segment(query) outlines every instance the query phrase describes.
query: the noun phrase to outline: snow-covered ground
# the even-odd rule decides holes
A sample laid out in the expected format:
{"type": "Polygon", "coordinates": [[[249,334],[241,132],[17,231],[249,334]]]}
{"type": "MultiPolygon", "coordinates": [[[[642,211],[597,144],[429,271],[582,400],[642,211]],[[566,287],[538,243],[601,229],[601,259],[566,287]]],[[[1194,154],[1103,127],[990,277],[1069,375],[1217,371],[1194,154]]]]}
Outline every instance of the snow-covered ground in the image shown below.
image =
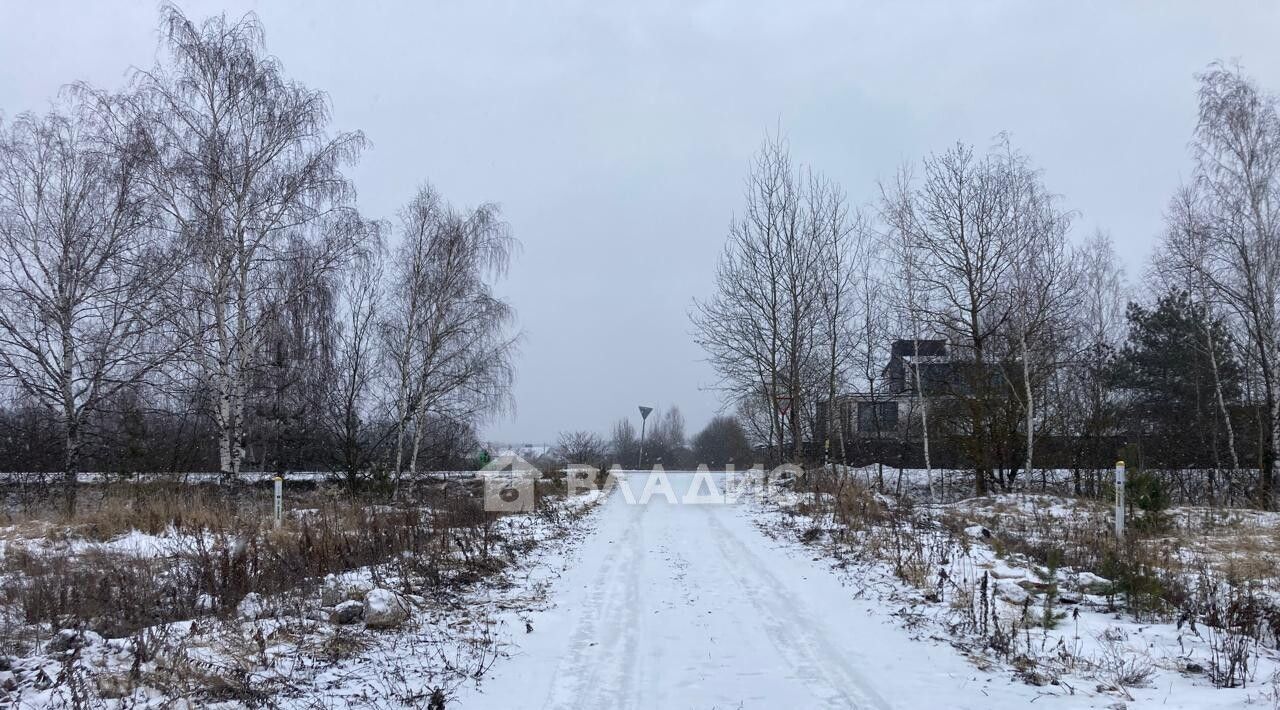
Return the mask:
{"type": "MultiPolygon", "coordinates": [[[[871,538],[836,538],[834,523],[800,511],[813,494],[797,492],[794,478],[760,488],[767,496],[717,504],[715,493],[730,490],[723,474],[626,472],[623,490],[558,499],[555,514],[505,516],[498,531],[506,546],[537,542],[509,559],[502,572],[473,584],[403,596],[411,617],[394,629],[333,622],[334,614],[353,604],[350,589],[400,588],[395,565],[351,570],[337,580],[352,587],[335,596],[254,599],[262,608],[221,620],[181,621],[166,627],[169,638],[188,639],[143,666],[142,679],[130,679],[131,640],[87,636],[91,643],[71,658],[48,643],[38,655],[0,660],[0,689],[17,684],[18,707],[71,707],[69,684],[59,679],[68,667],[96,683],[97,707],[176,707],[174,689],[160,684],[166,668],[215,668],[214,679],[244,673],[243,687],[281,707],[423,707],[433,688],[443,688],[448,708],[995,708],[1224,708],[1280,708],[1272,679],[1280,660],[1267,646],[1250,651],[1255,674],[1246,688],[1215,689],[1206,677],[1209,633],[1164,621],[1134,621],[1090,589],[1106,581],[1085,571],[1060,568],[1051,575],[1060,623],[1048,630],[1025,622],[1041,613],[1044,572],[1017,555],[992,548],[990,532],[1015,518],[1047,519],[1046,529],[1057,529],[1093,505],[1061,497],[1008,494],[919,508],[926,513],[955,517],[963,531],[957,540],[937,525],[915,529],[942,558],[930,561],[924,585],[906,584],[869,550],[871,538]],[[983,637],[952,626],[967,609],[958,590],[977,575],[991,578],[992,623],[1014,628],[1014,653],[996,657],[983,637]],[[1147,667],[1142,682],[1114,686],[1099,666],[1109,652],[1117,663],[1147,667]],[[950,571],[948,592],[931,598],[929,587],[941,567],[950,571]]],[[[172,554],[181,536],[173,530],[150,536],[135,530],[99,543],[66,536],[18,536],[26,553],[81,555],[100,551],[154,560],[172,554]]],[[[1236,537],[1251,529],[1254,548],[1274,539],[1274,515],[1235,511],[1212,518],[1236,537]]],[[[1200,522],[1210,510],[1177,509],[1172,516],[1200,522]]],[[[257,701],[229,700],[221,708],[257,707],[257,701]]],[[[207,687],[197,691],[198,706],[211,698],[207,687]]],[[[366,592],[363,611],[367,623],[373,606],[366,592]]],[[[895,505],[893,497],[874,494],[885,505],[895,505]]]]}
{"type": "MultiPolygon", "coordinates": [[[[220,472],[193,471],[189,472],[80,472],[76,478],[82,484],[115,483],[176,482],[198,484],[226,483],[228,477],[220,472]]],[[[57,485],[63,481],[63,474],[44,472],[0,472],[0,485],[45,484],[57,485]]],[[[284,474],[286,485],[290,482],[312,482],[343,481],[342,472],[326,471],[290,471],[284,474]]],[[[414,480],[438,478],[463,478],[475,475],[475,471],[422,471],[402,474],[402,478],[414,480]]],[[[260,471],[243,471],[234,480],[243,483],[270,483],[277,473],[260,471]]]]}
{"type": "MultiPolygon", "coordinates": [[[[1209,625],[1212,613],[1194,606],[1157,612],[1147,607],[1138,619],[1126,611],[1124,594],[1109,592],[1114,583],[1086,569],[1048,568],[1002,545],[1002,532],[1014,530],[1030,543],[1063,544],[1086,528],[1085,519],[1108,507],[1095,501],[1040,495],[1002,494],[943,505],[918,507],[911,513],[861,519],[857,530],[843,530],[832,522],[829,507],[812,506],[813,494],[795,491],[794,481],[784,481],[757,510],[761,527],[800,555],[830,560],[832,570],[861,596],[876,600],[879,613],[894,615],[920,639],[946,638],[989,677],[1036,687],[1036,707],[1175,708],[1280,708],[1280,659],[1265,621],[1259,630],[1263,643],[1209,625]],[[1213,672],[1226,668],[1227,648],[1239,646],[1248,668],[1227,688],[1214,687],[1213,672]],[[964,529],[957,538],[939,523],[939,516],[955,518],[950,524],[964,529]],[[988,611],[994,628],[1003,629],[1003,636],[986,635],[988,611]],[[976,634],[973,621],[980,616],[984,632],[976,634]],[[1043,628],[1050,613],[1055,622],[1043,628]]],[[[1172,538],[1148,540],[1168,553],[1152,573],[1171,585],[1187,571],[1183,557],[1203,561],[1202,571],[1224,566],[1251,575],[1236,581],[1257,596],[1222,594],[1240,611],[1271,608],[1246,606],[1246,599],[1267,600],[1274,574],[1252,557],[1248,566],[1230,559],[1238,544],[1225,552],[1216,546],[1227,538],[1248,538],[1246,546],[1256,548],[1260,537],[1274,540],[1273,513],[1196,508],[1170,509],[1170,518],[1192,521],[1190,538],[1175,525],[1172,538]]],[[[873,505],[892,509],[900,503],[894,497],[864,490],[873,505]]],[[[994,680],[988,689],[999,708],[1012,689],[994,680]]]]}
{"type": "MultiPolygon", "coordinates": [[[[616,489],[597,513],[596,529],[565,561],[550,590],[556,605],[527,617],[533,629],[513,639],[519,649],[497,663],[479,687],[462,691],[458,705],[464,708],[993,708],[1023,707],[1038,696],[1038,689],[980,671],[946,644],[915,640],[875,601],[858,598],[825,563],[761,533],[752,505],[672,503],[665,495],[652,495],[646,503],[631,503],[616,489]]],[[[679,498],[688,490],[694,474],[672,472],[668,477],[679,498]]],[[[633,491],[639,499],[646,474],[629,474],[633,491]]]]}
{"type": "MultiPolygon", "coordinates": [[[[451,547],[436,586],[418,577],[414,563],[395,560],[308,580],[313,585],[279,595],[247,594],[228,616],[210,613],[149,627],[135,635],[106,638],[90,630],[24,623],[21,608],[0,606],[0,708],[220,708],[425,708],[435,692],[448,701],[456,688],[472,684],[493,661],[507,653],[513,634],[523,634],[523,617],[547,604],[546,588],[590,523],[598,493],[569,496],[547,496],[537,514],[506,515],[493,522],[493,557],[477,559],[478,567],[462,565],[463,549],[451,547]],[[5,637],[7,630],[22,631],[22,639],[5,637]],[[342,611],[356,612],[340,621],[342,611]]],[[[167,530],[153,535],[135,530],[103,541],[86,540],[67,530],[43,535],[55,526],[0,526],[0,589],[23,587],[21,559],[62,559],[72,566],[138,559],[154,561],[161,572],[192,562],[182,556],[193,546],[190,531],[167,530]],[[5,557],[17,551],[19,558],[6,572],[5,557]]],[[[460,547],[467,531],[458,527],[449,538],[460,547]]]]}

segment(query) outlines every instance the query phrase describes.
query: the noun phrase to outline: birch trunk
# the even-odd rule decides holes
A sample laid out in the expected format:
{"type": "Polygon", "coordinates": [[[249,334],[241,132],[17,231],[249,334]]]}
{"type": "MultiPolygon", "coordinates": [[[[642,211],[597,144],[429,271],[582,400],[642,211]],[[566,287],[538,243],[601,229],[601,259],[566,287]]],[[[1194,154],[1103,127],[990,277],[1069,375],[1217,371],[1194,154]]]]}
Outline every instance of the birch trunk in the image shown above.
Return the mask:
{"type": "Polygon", "coordinates": [[[77,454],[79,446],[79,432],[77,408],[74,392],[74,345],[70,329],[70,318],[65,318],[62,326],[61,381],[64,430],[64,501],[66,513],[69,517],[75,513],[78,487],[77,454]]]}
{"type": "MultiPolygon", "coordinates": [[[[1205,335],[1214,384],[1215,398],[1219,411],[1222,417],[1227,441],[1227,447],[1230,458],[1233,476],[1241,470],[1235,442],[1234,429],[1223,394],[1219,373],[1219,367],[1212,336],[1212,332],[1206,324],[1205,335]]],[[[1231,486],[1228,481],[1228,490],[1231,486]]],[[[1216,497],[1216,490],[1213,495],[1216,497]]]]}
{"type": "Polygon", "coordinates": [[[934,482],[931,463],[928,421],[928,405],[923,386],[923,381],[920,374],[919,351],[919,330],[913,327],[913,350],[915,354],[914,375],[916,382],[915,390],[917,399],[920,405],[923,453],[926,470],[928,496],[932,501],[935,497],[934,482]]]}
{"type": "Polygon", "coordinates": [[[1026,452],[1024,468],[1029,482],[1032,475],[1033,465],[1034,437],[1034,404],[1031,380],[1030,363],[1029,365],[1030,356],[1025,333],[1020,335],[1020,343],[1022,351],[1024,391],[1025,400],[1026,452]]]}

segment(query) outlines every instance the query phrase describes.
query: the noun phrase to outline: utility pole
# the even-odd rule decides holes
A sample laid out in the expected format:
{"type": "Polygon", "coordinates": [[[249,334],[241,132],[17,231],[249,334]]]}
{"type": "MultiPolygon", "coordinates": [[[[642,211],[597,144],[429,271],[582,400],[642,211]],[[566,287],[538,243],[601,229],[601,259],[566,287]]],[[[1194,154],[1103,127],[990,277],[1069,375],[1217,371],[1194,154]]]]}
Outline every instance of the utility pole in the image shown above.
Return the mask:
{"type": "Polygon", "coordinates": [[[637,470],[643,470],[643,458],[645,435],[645,429],[647,417],[652,411],[652,407],[643,406],[639,406],[639,411],[642,418],[642,427],[640,439],[639,453],[637,465],[637,470]]]}

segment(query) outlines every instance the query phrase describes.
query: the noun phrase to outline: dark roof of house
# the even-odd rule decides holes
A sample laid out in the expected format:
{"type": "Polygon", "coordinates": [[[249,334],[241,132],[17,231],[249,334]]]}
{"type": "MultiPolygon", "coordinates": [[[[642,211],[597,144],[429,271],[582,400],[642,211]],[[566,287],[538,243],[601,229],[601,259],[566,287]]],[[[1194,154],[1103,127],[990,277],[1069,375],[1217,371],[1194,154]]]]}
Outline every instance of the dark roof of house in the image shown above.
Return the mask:
{"type": "Polygon", "coordinates": [[[906,356],[946,356],[946,340],[938,339],[923,339],[916,341],[906,339],[893,341],[891,348],[891,356],[897,357],[906,356]]]}

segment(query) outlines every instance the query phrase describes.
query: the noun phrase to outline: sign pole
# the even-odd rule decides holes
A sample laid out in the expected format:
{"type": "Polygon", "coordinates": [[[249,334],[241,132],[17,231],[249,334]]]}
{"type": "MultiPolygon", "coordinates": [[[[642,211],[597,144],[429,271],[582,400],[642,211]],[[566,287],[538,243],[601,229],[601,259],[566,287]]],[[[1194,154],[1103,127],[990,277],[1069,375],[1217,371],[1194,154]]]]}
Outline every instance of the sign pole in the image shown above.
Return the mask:
{"type": "Polygon", "coordinates": [[[637,470],[643,470],[643,459],[645,436],[645,429],[647,417],[652,411],[652,407],[642,406],[638,407],[642,420],[642,427],[640,439],[639,452],[637,466],[637,470]]]}

